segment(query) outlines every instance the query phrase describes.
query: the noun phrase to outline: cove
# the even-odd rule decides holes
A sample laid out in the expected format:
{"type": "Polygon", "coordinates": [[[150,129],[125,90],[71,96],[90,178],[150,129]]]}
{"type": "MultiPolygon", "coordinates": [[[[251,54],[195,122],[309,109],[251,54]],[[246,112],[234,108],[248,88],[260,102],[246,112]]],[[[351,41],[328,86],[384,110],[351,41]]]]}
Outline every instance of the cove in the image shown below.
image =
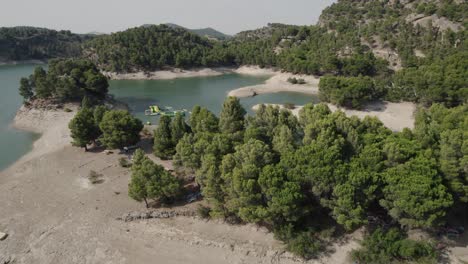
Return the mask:
{"type": "MultiPolygon", "coordinates": [[[[109,93],[114,95],[115,99],[119,100],[127,104],[133,114],[145,123],[149,121],[156,125],[158,120],[156,116],[145,116],[144,111],[151,105],[170,106],[176,109],[186,109],[191,110],[196,104],[205,107],[216,114],[220,113],[224,101],[229,91],[241,87],[261,84],[270,77],[266,76],[254,76],[232,73],[219,76],[209,77],[182,78],[171,80],[114,80],[110,81],[109,93]]],[[[2,92],[0,99],[0,171],[6,168],[30,151],[34,142],[39,136],[33,133],[17,130],[10,126],[23,101],[18,92],[20,78],[29,76],[37,65],[31,64],[20,64],[18,65],[0,65],[0,88],[2,92]]],[[[296,93],[284,93],[264,94],[249,98],[242,98],[241,102],[249,114],[253,114],[252,106],[261,103],[270,103],[279,104],[290,103],[301,105],[311,102],[317,102],[317,97],[296,93]]],[[[40,65],[44,68],[48,65],[40,65]]]]}
{"type": "MultiPolygon", "coordinates": [[[[150,105],[169,106],[175,109],[186,109],[190,111],[196,104],[207,108],[215,114],[219,114],[222,108],[222,105],[229,91],[237,88],[264,83],[269,77],[267,76],[254,76],[232,73],[213,77],[182,78],[171,80],[114,80],[110,82],[109,93],[113,94],[117,100],[121,101],[127,104],[134,115],[139,118],[145,123],[148,121],[156,125],[158,117],[152,116],[145,116],[144,112],[150,105]]],[[[253,114],[252,108],[255,104],[264,103],[272,103],[277,104],[292,103],[298,105],[302,105],[311,102],[318,102],[317,97],[298,93],[282,92],[283,93],[264,94],[248,98],[242,98],[241,102],[249,114],[253,114]]]]}

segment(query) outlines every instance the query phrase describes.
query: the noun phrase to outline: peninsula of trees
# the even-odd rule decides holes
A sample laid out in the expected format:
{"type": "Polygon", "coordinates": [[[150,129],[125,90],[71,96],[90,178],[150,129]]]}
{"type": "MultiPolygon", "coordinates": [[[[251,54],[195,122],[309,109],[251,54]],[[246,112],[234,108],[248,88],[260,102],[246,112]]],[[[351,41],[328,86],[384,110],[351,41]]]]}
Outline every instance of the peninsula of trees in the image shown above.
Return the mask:
{"type": "Polygon", "coordinates": [[[49,62],[48,72],[41,66],[36,67],[33,73],[27,78],[25,77],[20,80],[20,86],[19,90],[20,94],[26,101],[32,99],[56,99],[62,101],[80,101],[85,98],[96,100],[101,100],[105,98],[107,94],[109,85],[106,77],[100,73],[99,69],[90,61],[83,59],[54,59],[49,62]]]}

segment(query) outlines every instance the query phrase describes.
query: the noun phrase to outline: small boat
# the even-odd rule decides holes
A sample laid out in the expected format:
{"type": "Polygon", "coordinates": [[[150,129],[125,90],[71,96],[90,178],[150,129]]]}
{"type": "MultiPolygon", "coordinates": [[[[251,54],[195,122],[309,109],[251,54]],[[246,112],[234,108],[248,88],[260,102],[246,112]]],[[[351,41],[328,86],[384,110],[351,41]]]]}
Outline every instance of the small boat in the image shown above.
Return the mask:
{"type": "Polygon", "coordinates": [[[160,115],[162,111],[161,110],[157,105],[152,105],[154,106],[149,106],[149,109],[145,110],[145,115],[152,115],[150,116],[160,115]]]}

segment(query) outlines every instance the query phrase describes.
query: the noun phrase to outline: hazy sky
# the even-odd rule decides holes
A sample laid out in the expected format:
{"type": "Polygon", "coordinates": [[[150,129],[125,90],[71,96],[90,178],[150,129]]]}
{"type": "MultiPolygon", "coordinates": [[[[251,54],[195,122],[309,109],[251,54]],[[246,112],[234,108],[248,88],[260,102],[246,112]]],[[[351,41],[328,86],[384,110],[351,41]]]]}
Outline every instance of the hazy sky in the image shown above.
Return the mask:
{"type": "Polygon", "coordinates": [[[74,32],[81,33],[96,31],[105,33],[118,31],[145,24],[175,23],[190,28],[212,27],[229,34],[233,34],[243,30],[257,28],[265,25],[270,22],[276,22],[292,24],[315,24],[322,10],[327,6],[334,2],[334,0],[9,0],[3,0],[2,7],[0,11],[0,26],[18,26],[23,25],[43,27],[58,29],[68,29],[74,32]]]}

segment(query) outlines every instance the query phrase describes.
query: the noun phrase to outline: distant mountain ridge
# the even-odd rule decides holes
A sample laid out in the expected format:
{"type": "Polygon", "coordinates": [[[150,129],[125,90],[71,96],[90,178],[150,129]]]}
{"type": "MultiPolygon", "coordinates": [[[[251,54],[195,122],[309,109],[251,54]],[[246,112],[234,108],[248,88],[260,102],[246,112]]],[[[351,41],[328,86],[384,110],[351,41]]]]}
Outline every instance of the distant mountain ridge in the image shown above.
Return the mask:
{"type": "Polygon", "coordinates": [[[200,36],[219,40],[223,40],[231,38],[232,36],[223,33],[217,30],[210,27],[198,29],[191,29],[172,23],[168,23],[164,24],[172,28],[182,28],[187,30],[200,36]]]}

